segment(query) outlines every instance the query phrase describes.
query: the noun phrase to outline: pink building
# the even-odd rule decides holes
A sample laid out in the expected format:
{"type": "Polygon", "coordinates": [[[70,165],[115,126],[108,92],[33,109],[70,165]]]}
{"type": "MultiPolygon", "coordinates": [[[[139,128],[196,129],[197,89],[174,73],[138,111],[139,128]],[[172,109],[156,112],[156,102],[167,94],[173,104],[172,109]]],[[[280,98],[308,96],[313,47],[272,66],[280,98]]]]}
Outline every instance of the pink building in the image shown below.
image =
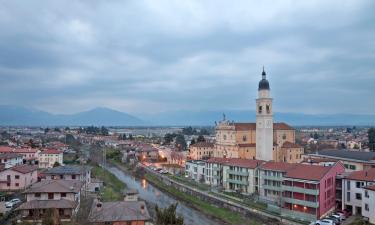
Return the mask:
{"type": "Polygon", "coordinates": [[[23,155],[24,159],[27,161],[37,160],[38,158],[38,154],[39,150],[38,149],[28,148],[17,148],[13,150],[15,151],[13,152],[23,155]]]}
{"type": "Polygon", "coordinates": [[[335,209],[336,199],[336,175],[343,173],[345,170],[344,166],[338,162],[331,166],[320,166],[300,164],[296,165],[287,171],[283,179],[282,189],[283,193],[282,200],[283,203],[282,208],[282,215],[303,219],[310,221],[324,217],[335,209]]]}
{"type": "Polygon", "coordinates": [[[3,169],[0,173],[0,190],[3,191],[14,191],[21,190],[26,188],[37,181],[37,166],[27,165],[19,165],[21,166],[17,166],[7,169],[3,169]]]}

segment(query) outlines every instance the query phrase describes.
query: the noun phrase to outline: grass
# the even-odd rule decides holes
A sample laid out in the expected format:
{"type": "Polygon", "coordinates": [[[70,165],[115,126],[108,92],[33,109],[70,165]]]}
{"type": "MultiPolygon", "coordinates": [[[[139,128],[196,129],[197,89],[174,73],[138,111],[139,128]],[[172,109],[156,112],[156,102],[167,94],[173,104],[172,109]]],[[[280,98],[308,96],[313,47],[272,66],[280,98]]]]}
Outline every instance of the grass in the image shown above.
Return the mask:
{"type": "Polygon", "coordinates": [[[196,182],[192,180],[187,179],[189,178],[184,178],[172,175],[169,175],[170,178],[176,181],[187,185],[198,189],[203,191],[207,191],[210,190],[210,186],[209,186],[205,184],[196,182]]]}
{"type": "Polygon", "coordinates": [[[256,221],[246,221],[239,213],[228,210],[224,208],[220,208],[202,200],[194,196],[187,194],[165,184],[161,181],[155,175],[149,174],[145,174],[145,178],[156,186],[160,189],[169,193],[185,202],[190,203],[196,208],[206,214],[212,216],[230,224],[250,224],[260,224],[256,221]]]}
{"type": "Polygon", "coordinates": [[[102,168],[98,166],[93,166],[92,171],[93,176],[103,181],[105,185],[105,187],[101,190],[100,194],[102,198],[102,201],[109,201],[122,200],[122,192],[126,187],[126,185],[116,177],[116,176],[102,168]]]}

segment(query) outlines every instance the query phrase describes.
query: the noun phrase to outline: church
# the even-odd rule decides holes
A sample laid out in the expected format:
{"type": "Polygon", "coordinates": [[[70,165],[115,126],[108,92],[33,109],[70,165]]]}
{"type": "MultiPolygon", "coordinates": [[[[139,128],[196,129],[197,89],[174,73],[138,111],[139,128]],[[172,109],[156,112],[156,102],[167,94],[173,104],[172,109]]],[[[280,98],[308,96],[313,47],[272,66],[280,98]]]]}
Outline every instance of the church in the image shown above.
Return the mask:
{"type": "Polygon", "coordinates": [[[272,99],[270,91],[270,86],[266,77],[266,73],[263,67],[262,77],[258,86],[258,97],[256,100],[256,123],[237,123],[226,119],[224,115],[222,120],[217,123],[215,128],[216,134],[216,141],[212,150],[212,157],[227,158],[234,158],[253,159],[269,161],[271,160],[279,162],[297,163],[302,161],[302,156],[305,150],[295,142],[295,129],[285,123],[273,123],[273,114],[272,99]]]}

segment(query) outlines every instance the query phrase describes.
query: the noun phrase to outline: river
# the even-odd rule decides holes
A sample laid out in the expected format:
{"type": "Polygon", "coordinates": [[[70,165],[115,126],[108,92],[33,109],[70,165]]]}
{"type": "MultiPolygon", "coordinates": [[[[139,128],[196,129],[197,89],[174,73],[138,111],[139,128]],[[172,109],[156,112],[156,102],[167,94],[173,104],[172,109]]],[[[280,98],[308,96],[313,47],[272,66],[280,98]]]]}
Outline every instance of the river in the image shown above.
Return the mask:
{"type": "Polygon", "coordinates": [[[127,186],[129,188],[138,190],[140,198],[146,201],[157,205],[163,208],[168,206],[177,202],[179,203],[177,209],[177,214],[184,216],[184,224],[189,225],[220,225],[220,223],[216,222],[200,212],[196,210],[191,208],[183,203],[180,202],[169,195],[165,194],[155,187],[147,182],[145,179],[137,179],[131,175],[126,173],[115,167],[107,167],[107,169],[119,179],[124,182],[127,186]]]}

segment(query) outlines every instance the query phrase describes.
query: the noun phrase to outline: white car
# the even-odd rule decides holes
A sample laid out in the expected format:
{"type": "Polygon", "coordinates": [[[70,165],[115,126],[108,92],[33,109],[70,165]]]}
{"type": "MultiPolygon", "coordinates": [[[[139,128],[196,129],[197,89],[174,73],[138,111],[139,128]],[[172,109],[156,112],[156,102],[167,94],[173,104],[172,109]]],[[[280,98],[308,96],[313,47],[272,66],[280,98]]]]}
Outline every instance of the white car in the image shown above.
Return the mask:
{"type": "Polygon", "coordinates": [[[332,220],[328,220],[325,219],[321,220],[317,220],[315,223],[315,225],[335,225],[335,224],[332,220]]]}
{"type": "Polygon", "coordinates": [[[345,214],[338,212],[337,212],[332,215],[336,215],[340,216],[340,218],[341,220],[345,220],[346,218],[345,214]]]}
{"type": "Polygon", "coordinates": [[[15,199],[13,199],[5,203],[5,207],[8,208],[12,208],[16,205],[22,202],[21,201],[21,200],[17,198],[15,199]]]}

